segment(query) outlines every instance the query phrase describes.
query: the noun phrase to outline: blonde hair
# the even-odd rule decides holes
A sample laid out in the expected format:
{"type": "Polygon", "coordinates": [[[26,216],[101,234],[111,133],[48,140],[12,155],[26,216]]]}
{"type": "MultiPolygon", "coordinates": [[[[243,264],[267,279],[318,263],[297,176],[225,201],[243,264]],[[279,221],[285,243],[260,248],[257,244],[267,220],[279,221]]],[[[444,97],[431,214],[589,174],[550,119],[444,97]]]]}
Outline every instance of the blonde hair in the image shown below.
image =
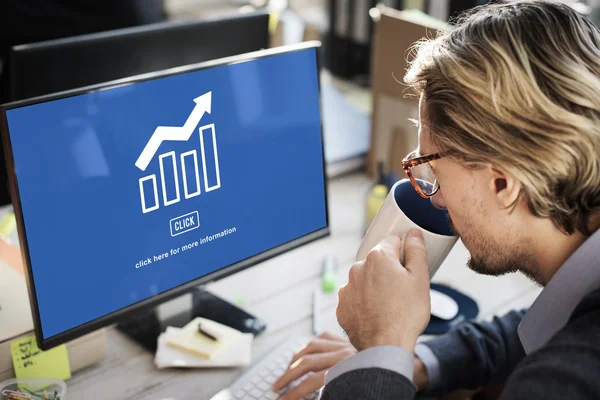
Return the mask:
{"type": "Polygon", "coordinates": [[[417,53],[404,79],[425,101],[425,117],[432,141],[445,155],[470,165],[491,164],[506,171],[520,181],[530,210],[535,216],[551,218],[562,231],[570,234],[577,230],[587,235],[591,235],[591,219],[600,209],[600,31],[588,20],[566,5],[549,1],[516,1],[506,4],[491,4],[473,9],[459,18],[450,30],[442,32],[434,39],[419,41],[413,48],[417,53]]]}

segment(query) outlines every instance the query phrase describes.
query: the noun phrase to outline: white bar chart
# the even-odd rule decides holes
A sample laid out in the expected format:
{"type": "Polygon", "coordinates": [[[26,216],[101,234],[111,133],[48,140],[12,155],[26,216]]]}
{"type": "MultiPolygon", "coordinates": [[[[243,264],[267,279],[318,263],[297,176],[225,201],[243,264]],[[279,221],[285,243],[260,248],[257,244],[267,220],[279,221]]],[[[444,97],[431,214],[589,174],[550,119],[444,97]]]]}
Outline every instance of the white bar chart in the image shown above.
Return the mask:
{"type": "MultiPolygon", "coordinates": [[[[148,213],[160,208],[159,198],[162,198],[162,205],[167,206],[178,203],[183,199],[193,198],[201,194],[201,176],[198,158],[198,149],[191,149],[178,155],[173,151],[158,155],[160,182],[160,197],[159,193],[159,186],[157,180],[157,174],[151,174],[139,179],[139,185],[142,213],[148,213]],[[180,192],[180,175],[183,183],[183,197],[180,192]],[[151,181],[151,186],[145,183],[151,181]],[[153,203],[149,204],[153,199],[153,203]]],[[[221,187],[220,171],[215,127],[213,123],[198,128],[199,138],[199,147],[202,166],[202,175],[205,192],[213,191],[221,187]]],[[[185,143],[194,143],[194,141],[188,141],[185,143]]]]}

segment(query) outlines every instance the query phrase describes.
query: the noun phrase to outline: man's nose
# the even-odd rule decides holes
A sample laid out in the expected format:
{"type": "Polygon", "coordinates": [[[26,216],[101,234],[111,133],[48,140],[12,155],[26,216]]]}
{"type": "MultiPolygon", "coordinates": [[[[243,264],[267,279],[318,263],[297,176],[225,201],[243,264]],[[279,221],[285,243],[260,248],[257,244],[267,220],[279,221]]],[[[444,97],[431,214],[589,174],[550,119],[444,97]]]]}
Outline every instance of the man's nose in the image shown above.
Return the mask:
{"type": "Polygon", "coordinates": [[[434,207],[444,210],[447,208],[440,189],[439,191],[430,198],[430,200],[434,207]]]}

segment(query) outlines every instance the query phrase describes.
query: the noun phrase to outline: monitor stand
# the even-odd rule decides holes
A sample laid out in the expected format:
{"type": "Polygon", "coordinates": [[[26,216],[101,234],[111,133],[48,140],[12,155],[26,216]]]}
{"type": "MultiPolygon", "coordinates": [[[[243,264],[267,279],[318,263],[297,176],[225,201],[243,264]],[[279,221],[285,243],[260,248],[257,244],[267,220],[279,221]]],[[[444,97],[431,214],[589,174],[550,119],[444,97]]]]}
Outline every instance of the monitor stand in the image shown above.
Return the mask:
{"type": "Polygon", "coordinates": [[[117,324],[117,329],[131,338],[143,347],[152,352],[156,352],[158,336],[165,331],[168,326],[175,327],[182,327],[197,317],[207,318],[244,332],[249,332],[257,335],[263,332],[266,327],[264,321],[248,313],[234,305],[201,288],[195,288],[192,292],[171,300],[156,307],[127,316],[117,324]]]}

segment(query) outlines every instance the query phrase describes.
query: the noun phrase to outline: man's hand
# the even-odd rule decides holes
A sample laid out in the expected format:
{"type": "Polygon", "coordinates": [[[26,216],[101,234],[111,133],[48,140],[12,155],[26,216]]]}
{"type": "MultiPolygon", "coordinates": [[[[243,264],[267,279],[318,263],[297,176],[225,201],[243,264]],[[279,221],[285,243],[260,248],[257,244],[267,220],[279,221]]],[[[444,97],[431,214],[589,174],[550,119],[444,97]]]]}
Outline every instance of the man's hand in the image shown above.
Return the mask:
{"type": "Polygon", "coordinates": [[[313,340],[296,354],[294,356],[291,361],[288,369],[273,385],[275,390],[279,390],[305,375],[312,372],[313,374],[287,392],[282,398],[282,400],[296,400],[313,392],[318,390],[324,385],[325,373],[333,366],[356,353],[355,349],[346,339],[327,333],[323,333],[313,340]]]}
{"type": "Polygon", "coordinates": [[[382,345],[393,345],[402,347],[413,352],[418,337],[426,327],[430,317],[429,279],[426,250],[422,234],[418,229],[412,229],[406,237],[404,248],[405,267],[399,261],[402,242],[398,236],[393,235],[385,237],[375,248],[370,251],[365,261],[354,263],[349,272],[349,282],[338,291],[339,303],[336,311],[338,322],[348,335],[350,341],[358,351],[371,347],[382,345]]]}

